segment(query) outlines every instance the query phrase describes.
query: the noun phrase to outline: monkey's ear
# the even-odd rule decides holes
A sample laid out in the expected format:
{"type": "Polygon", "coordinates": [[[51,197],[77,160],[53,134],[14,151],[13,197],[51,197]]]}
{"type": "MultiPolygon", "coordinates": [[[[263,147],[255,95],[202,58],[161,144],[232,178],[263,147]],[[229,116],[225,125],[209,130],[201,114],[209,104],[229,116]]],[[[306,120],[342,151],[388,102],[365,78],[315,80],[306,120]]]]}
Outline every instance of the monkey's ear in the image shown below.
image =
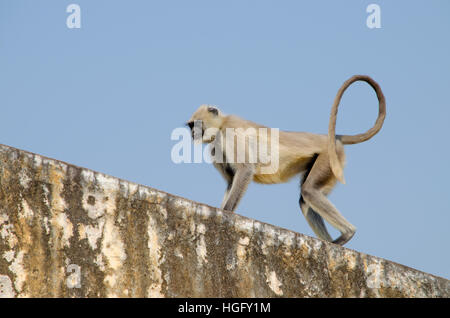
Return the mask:
{"type": "Polygon", "coordinates": [[[218,110],[217,108],[212,106],[208,106],[208,112],[212,113],[213,115],[218,116],[219,111],[218,110]]]}

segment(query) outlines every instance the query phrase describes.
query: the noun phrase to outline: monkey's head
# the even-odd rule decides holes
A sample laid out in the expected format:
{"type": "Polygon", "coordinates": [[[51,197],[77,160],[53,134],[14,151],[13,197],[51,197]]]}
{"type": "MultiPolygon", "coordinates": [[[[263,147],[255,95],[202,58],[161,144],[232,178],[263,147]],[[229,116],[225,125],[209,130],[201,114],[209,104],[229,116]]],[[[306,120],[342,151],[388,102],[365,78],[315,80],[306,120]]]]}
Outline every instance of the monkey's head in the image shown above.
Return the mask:
{"type": "Polygon", "coordinates": [[[191,117],[186,124],[191,130],[192,138],[196,141],[200,141],[200,137],[203,143],[209,143],[213,141],[217,132],[222,126],[224,119],[225,115],[215,106],[207,105],[201,105],[194,113],[191,117]]]}

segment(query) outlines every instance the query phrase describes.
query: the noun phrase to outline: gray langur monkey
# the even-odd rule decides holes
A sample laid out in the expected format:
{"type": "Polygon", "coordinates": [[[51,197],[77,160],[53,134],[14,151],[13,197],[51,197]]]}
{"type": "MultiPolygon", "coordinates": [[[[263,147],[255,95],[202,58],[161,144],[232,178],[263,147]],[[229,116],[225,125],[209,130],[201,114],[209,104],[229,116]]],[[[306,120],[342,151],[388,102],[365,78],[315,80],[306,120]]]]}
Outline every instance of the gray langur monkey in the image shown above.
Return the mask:
{"type": "MultiPolygon", "coordinates": [[[[355,144],[369,140],[381,129],[386,115],[386,102],[380,87],[371,77],[363,75],[356,75],[345,81],[338,91],[333,104],[330,117],[328,135],[297,132],[279,131],[278,142],[278,166],[276,171],[268,174],[262,172],[263,163],[259,162],[235,162],[227,151],[225,144],[228,129],[252,129],[256,130],[267,127],[245,120],[233,115],[225,115],[217,107],[208,105],[201,105],[187,123],[195,140],[196,132],[202,142],[212,144],[211,151],[214,166],[218,169],[228,184],[221,208],[230,211],[234,211],[251,181],[266,184],[283,183],[299,173],[303,173],[301,180],[301,190],[299,204],[303,214],[316,235],[321,239],[342,245],[349,241],[354,235],[356,228],[344,218],[332,203],[326,198],[338,181],[345,184],[343,170],[345,162],[344,145],[355,144]],[[374,126],[364,133],[353,135],[335,135],[336,118],[340,101],[345,90],[356,81],[365,81],[375,90],[379,103],[379,112],[374,126]],[[323,218],[342,233],[337,239],[333,240],[328,232],[323,218]],[[223,160],[217,160],[214,155],[219,150],[223,153],[223,160]]],[[[247,159],[250,154],[250,147],[245,147],[247,159]]]]}

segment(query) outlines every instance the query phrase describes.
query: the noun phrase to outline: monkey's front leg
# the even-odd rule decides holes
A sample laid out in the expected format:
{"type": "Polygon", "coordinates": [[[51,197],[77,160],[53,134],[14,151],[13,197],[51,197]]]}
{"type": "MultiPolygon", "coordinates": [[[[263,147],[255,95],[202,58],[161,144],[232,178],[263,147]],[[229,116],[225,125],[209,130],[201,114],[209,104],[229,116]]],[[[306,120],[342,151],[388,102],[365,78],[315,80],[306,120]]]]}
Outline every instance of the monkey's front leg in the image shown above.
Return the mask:
{"type": "Polygon", "coordinates": [[[222,208],[223,210],[226,203],[231,189],[232,183],[232,181],[230,180],[227,185],[227,188],[224,195],[221,206],[221,210],[222,208]]]}
{"type": "Polygon", "coordinates": [[[241,165],[236,171],[233,177],[231,184],[229,184],[221,207],[223,210],[234,211],[246,191],[249,184],[253,178],[254,170],[253,166],[249,165],[241,165]]]}

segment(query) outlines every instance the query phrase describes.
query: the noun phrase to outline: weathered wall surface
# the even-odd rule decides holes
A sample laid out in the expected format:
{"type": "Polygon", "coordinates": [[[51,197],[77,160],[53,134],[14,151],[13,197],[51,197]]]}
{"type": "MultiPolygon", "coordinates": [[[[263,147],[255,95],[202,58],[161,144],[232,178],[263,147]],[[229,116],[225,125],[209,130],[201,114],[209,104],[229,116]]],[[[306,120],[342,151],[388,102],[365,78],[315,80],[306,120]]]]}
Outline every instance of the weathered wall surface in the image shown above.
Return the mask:
{"type": "Polygon", "coordinates": [[[294,297],[450,297],[450,281],[375,257],[360,253],[296,233],[197,203],[153,189],[9,147],[0,145],[0,296],[7,297],[294,297]]]}

